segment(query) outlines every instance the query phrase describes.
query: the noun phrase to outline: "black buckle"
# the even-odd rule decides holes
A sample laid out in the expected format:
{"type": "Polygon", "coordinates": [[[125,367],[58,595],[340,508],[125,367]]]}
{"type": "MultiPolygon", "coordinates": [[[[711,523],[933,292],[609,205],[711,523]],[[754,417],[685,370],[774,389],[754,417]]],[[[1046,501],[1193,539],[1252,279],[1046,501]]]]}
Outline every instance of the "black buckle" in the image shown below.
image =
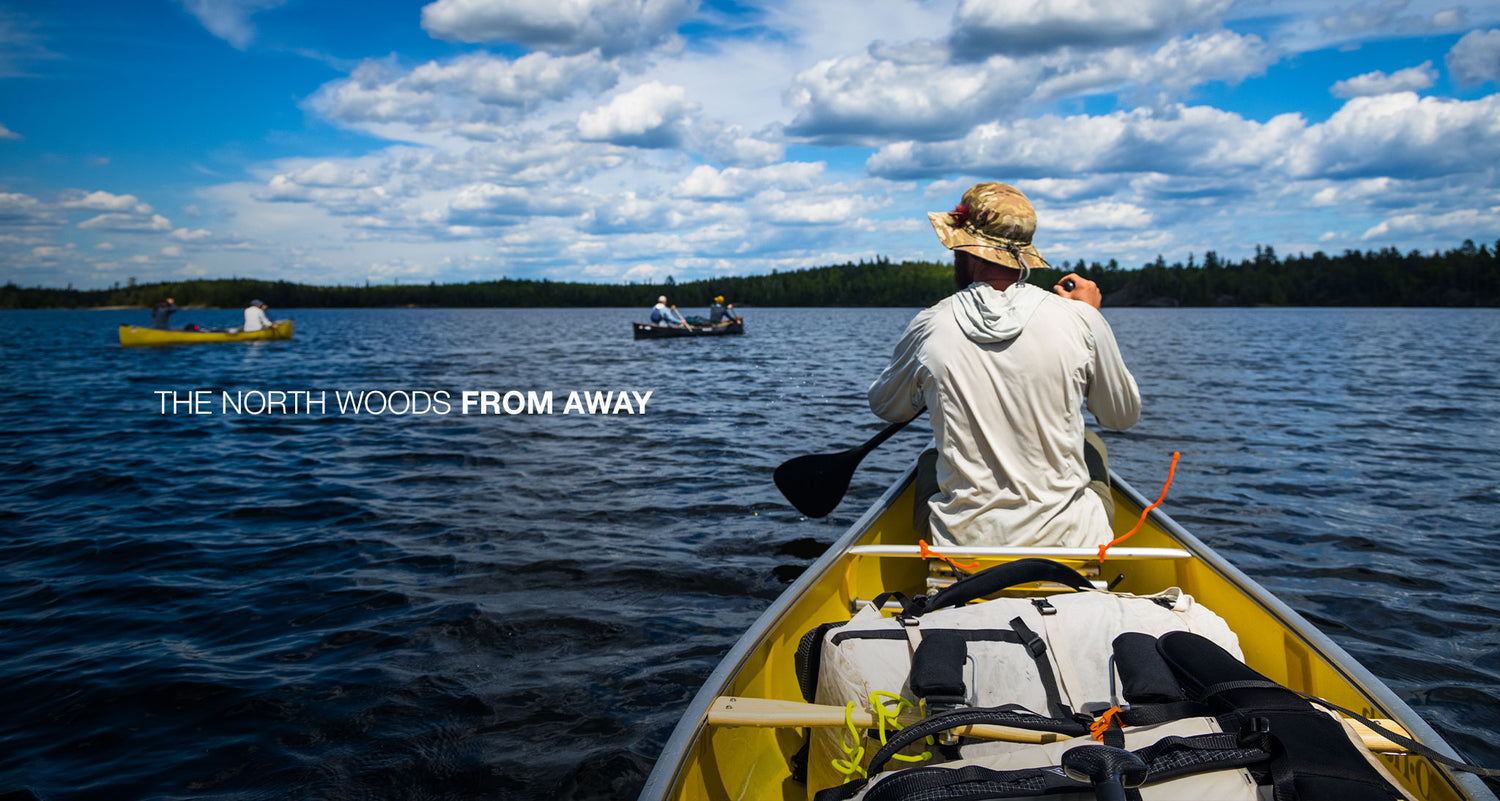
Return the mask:
{"type": "Polygon", "coordinates": [[[1023,642],[1028,652],[1033,659],[1041,658],[1046,652],[1046,644],[1041,638],[1033,634],[1030,638],[1024,640],[1023,642]]]}
{"type": "Polygon", "coordinates": [[[1046,616],[1057,614],[1057,609],[1045,598],[1036,598],[1031,601],[1041,615],[1046,616]]]}
{"type": "Polygon", "coordinates": [[[1252,717],[1244,720],[1237,733],[1237,746],[1246,749],[1254,749],[1269,750],[1266,745],[1266,741],[1271,735],[1271,721],[1266,717],[1252,717]]]}

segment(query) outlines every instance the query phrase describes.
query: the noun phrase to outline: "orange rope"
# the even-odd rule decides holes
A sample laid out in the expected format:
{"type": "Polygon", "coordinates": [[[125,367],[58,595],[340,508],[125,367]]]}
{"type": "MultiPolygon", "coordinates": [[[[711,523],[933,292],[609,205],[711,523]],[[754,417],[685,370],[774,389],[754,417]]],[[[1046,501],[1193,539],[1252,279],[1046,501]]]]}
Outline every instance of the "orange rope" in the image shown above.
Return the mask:
{"type": "Polygon", "coordinates": [[[1136,533],[1143,525],[1150,511],[1160,505],[1164,500],[1174,477],[1177,463],[1181,452],[1173,452],[1172,459],[1167,479],[1157,500],[1144,509],[1135,527],[1125,534],[1105,544],[1099,546],[1099,558],[1100,562],[1104,561],[1107,550],[1111,547],[1127,539],[1136,533]]]}
{"type": "Polygon", "coordinates": [[[1119,707],[1112,707],[1103,713],[1101,717],[1090,725],[1090,731],[1093,739],[1102,741],[1106,732],[1114,725],[1121,725],[1120,715],[1122,711],[1119,707]]]}
{"type": "Polygon", "coordinates": [[[920,554],[923,559],[937,559],[946,563],[955,568],[963,570],[975,570],[979,568],[979,563],[975,562],[964,565],[959,564],[932,551],[925,539],[919,539],[918,543],[920,554]]]}

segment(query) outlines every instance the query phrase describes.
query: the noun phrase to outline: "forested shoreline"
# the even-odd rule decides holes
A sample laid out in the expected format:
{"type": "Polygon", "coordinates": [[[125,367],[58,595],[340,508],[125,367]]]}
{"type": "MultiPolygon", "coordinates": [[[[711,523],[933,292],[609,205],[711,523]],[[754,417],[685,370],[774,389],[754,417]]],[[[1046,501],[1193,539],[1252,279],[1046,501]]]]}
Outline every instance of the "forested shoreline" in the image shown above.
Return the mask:
{"type": "MultiPolygon", "coordinates": [[[[440,307],[623,307],[652,305],[660,294],[682,308],[705,306],[718,294],[743,307],[923,307],[955,291],[950,263],[892,262],[882,257],[873,262],[850,263],[765,275],[650,284],[600,284],[514,279],[464,283],[331,286],[239,278],[134,284],[95,289],[0,286],[0,309],[147,307],[170,295],[179,305],[202,308],[240,308],[256,297],[274,308],[440,307]]],[[[1446,252],[1401,252],[1395,248],[1279,258],[1271,246],[1257,246],[1255,257],[1235,262],[1221,259],[1214,251],[1169,265],[1162,259],[1130,270],[1111,262],[1062,262],[1033,274],[1032,283],[1049,288],[1064,272],[1077,272],[1099,283],[1107,306],[1500,306],[1500,240],[1492,247],[1468,241],[1446,252]]]]}

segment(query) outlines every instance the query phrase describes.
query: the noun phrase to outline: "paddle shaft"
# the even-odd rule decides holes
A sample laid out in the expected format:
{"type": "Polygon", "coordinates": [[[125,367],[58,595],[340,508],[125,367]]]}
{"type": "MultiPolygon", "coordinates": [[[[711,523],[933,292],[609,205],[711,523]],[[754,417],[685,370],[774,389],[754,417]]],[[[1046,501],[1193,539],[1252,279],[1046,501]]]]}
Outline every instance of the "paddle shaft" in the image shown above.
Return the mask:
{"type": "MultiPolygon", "coordinates": [[[[801,702],[721,696],[711,705],[707,718],[710,726],[741,726],[771,728],[807,728],[842,727],[848,724],[845,708],[831,705],[810,704],[801,702]]],[[[980,739],[1033,744],[1043,744],[1068,739],[1059,734],[997,725],[977,724],[953,729],[954,734],[980,739]]],[[[1358,721],[1343,719],[1354,729],[1367,749],[1377,752],[1406,753],[1408,749],[1391,741],[1358,721]]],[[[875,715],[868,710],[856,708],[851,714],[854,726],[860,730],[878,727],[875,715]]],[[[1399,734],[1405,734],[1404,728],[1394,721],[1378,718],[1374,723],[1399,734]]],[[[898,717],[897,722],[905,727],[922,719],[919,715],[907,714],[898,717]]]]}
{"type": "Polygon", "coordinates": [[[861,458],[875,448],[908,425],[919,416],[919,414],[905,421],[889,424],[864,444],[851,450],[851,454],[858,454],[861,458]]]}
{"type": "MultiPolygon", "coordinates": [[[[767,728],[842,727],[848,724],[844,707],[765,699],[718,697],[710,708],[707,721],[714,726],[743,726],[767,728]]],[[[1034,744],[1044,744],[1066,739],[1060,734],[995,725],[976,724],[952,729],[954,734],[982,739],[1034,744]]],[[[879,723],[870,710],[856,709],[849,713],[856,728],[863,730],[877,727],[879,723]]],[[[903,728],[921,720],[920,715],[902,714],[896,720],[903,728]]]]}

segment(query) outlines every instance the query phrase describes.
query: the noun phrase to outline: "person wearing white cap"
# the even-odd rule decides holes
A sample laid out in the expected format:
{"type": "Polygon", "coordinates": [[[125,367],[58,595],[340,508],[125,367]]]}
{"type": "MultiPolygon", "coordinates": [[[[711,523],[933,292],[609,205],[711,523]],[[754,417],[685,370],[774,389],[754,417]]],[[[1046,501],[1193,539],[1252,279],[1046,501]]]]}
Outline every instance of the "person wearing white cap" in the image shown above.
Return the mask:
{"type": "Polygon", "coordinates": [[[1031,242],[1037,218],[1024,194],[1004,183],[983,183],[970,188],[956,209],[928,215],[942,243],[954,252],[956,281],[963,289],[915,316],[896,347],[892,360],[868,390],[872,411],[889,422],[905,421],[929,409],[936,447],[928,493],[924,491],[933,545],[1094,547],[1112,539],[1110,503],[1102,442],[1085,428],[1084,405],[1105,428],[1124,429],[1138,422],[1141,396],[1099,307],[1103,301],[1096,284],[1074,273],[1064,277],[1050,292],[1026,283],[1032,264],[1047,265],[1031,242]]]}
{"type": "Polygon", "coordinates": [[[650,319],[654,323],[662,325],[685,325],[685,322],[674,306],[668,306],[666,296],[659,296],[658,301],[651,311],[650,319]]]}
{"type": "Polygon", "coordinates": [[[273,327],[273,324],[264,311],[269,306],[259,299],[251,301],[249,306],[244,311],[244,320],[243,331],[251,332],[273,327]]]}

